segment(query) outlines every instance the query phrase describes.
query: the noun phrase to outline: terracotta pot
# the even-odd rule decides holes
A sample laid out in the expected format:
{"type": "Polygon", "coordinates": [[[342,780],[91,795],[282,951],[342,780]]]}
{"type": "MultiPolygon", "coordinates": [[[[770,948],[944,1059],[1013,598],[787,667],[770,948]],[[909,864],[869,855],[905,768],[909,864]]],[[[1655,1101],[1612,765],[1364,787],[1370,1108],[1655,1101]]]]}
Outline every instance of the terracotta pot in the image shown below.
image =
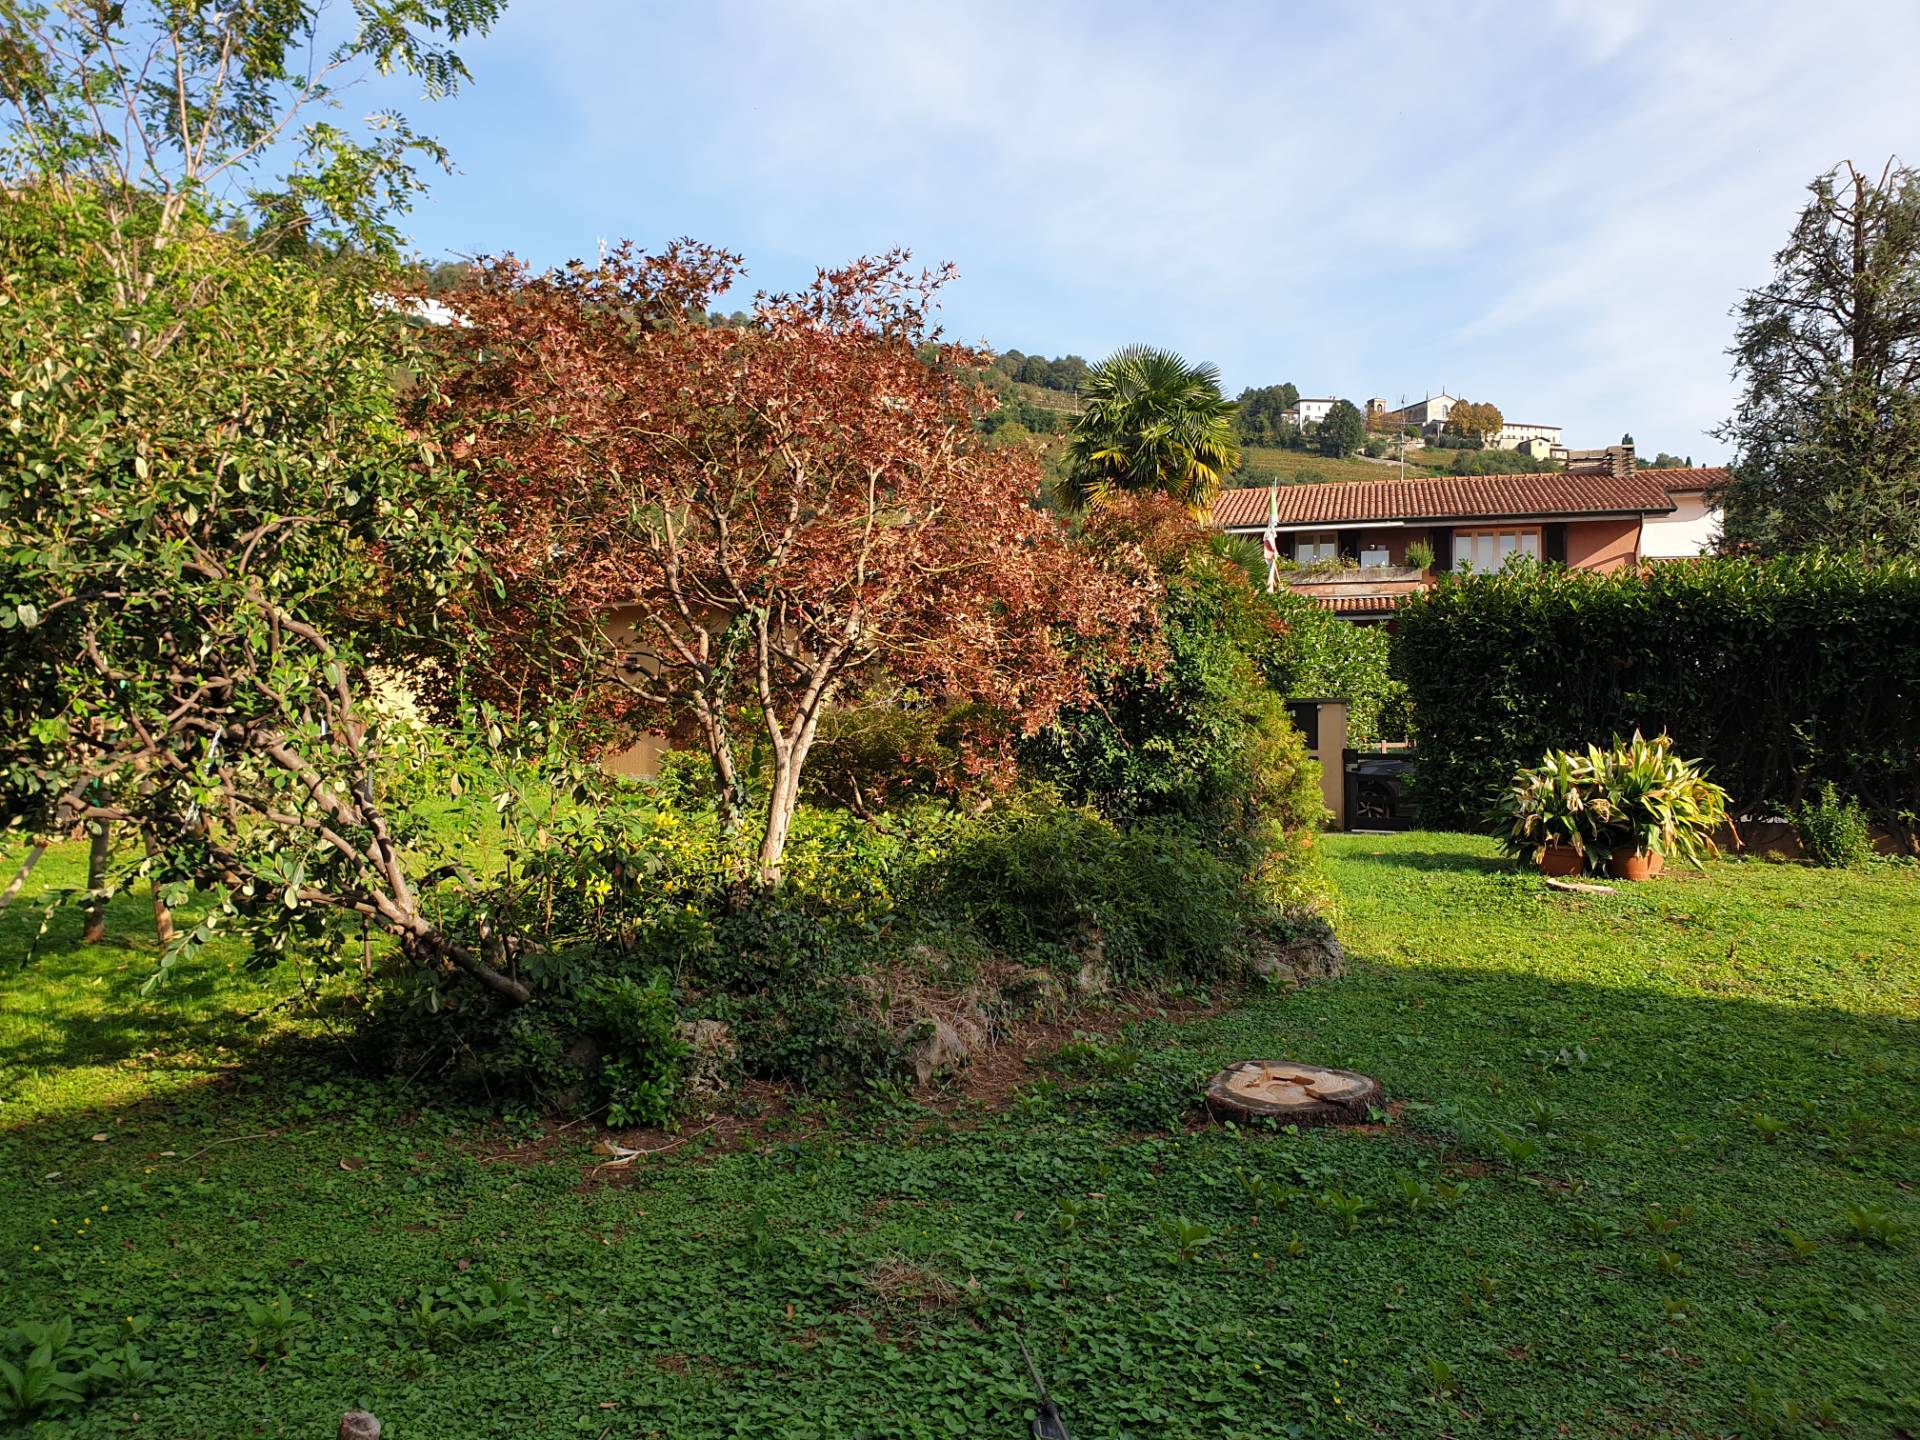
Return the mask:
{"type": "Polygon", "coordinates": [[[1571,845],[1549,845],[1540,852],[1539,865],[1546,876],[1561,877],[1580,873],[1584,869],[1585,859],[1581,851],[1571,845]]]}
{"type": "Polygon", "coordinates": [[[1645,851],[1617,851],[1610,856],[1608,864],[1609,873],[1616,878],[1631,881],[1643,881],[1660,874],[1664,867],[1663,857],[1659,852],[1645,851]]]}

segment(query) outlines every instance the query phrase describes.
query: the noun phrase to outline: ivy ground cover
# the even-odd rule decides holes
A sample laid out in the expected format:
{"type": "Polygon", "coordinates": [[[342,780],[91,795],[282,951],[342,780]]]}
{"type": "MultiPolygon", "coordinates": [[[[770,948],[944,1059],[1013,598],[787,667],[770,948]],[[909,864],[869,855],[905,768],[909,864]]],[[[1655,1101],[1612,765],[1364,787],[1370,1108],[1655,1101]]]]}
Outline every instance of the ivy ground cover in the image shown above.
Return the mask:
{"type": "MultiPolygon", "coordinates": [[[[425,1084],[355,1077],[319,1027],[271,1009],[287,987],[223,954],[169,994],[138,998],[153,958],[139,898],[118,902],[109,946],[79,950],[76,915],[61,914],[29,955],[40,909],[16,901],[0,936],[0,1324],[69,1327],[53,1356],[134,1352],[139,1362],[36,1422],[42,1435],[325,1436],[350,1405],[373,1409],[393,1437],[1020,1435],[1032,1410],[1016,1336],[1023,1334],[1077,1436],[1908,1434],[1920,1429],[1920,963],[1920,875],[1896,866],[1851,873],[1728,862],[1608,896],[1553,895],[1472,837],[1416,834],[1327,840],[1354,969],[1346,980],[1238,1001],[1213,1018],[1074,1045],[996,1112],[887,1097],[785,1108],[752,1144],[720,1154],[695,1120],[662,1152],[597,1173],[590,1125],[563,1131],[450,1105],[425,1084]],[[1377,1075],[1396,1107],[1367,1130],[1289,1135],[1165,1124],[1191,1084],[1231,1058],[1293,1056],[1377,1075]]],[[[39,888],[74,883],[80,859],[62,852],[35,873],[39,888]]]]}

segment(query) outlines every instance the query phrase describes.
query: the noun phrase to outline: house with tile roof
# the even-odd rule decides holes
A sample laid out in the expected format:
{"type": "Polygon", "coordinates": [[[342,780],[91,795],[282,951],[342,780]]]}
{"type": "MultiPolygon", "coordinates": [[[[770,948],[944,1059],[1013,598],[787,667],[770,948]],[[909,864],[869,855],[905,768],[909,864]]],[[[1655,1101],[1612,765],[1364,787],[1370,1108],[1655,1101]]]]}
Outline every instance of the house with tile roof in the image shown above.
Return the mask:
{"type": "MultiPolygon", "coordinates": [[[[1717,537],[1720,520],[1709,498],[1728,478],[1724,468],[1638,469],[1628,448],[1617,446],[1583,455],[1582,468],[1537,474],[1432,477],[1287,486],[1277,491],[1279,553],[1298,567],[1286,574],[1287,583],[1345,617],[1362,623],[1386,620],[1404,595],[1429,587],[1432,574],[1407,565],[1407,549],[1418,541],[1434,551],[1434,570],[1498,570],[1517,554],[1581,569],[1614,570],[1649,560],[1685,559],[1708,553],[1717,537]]],[[[1267,526],[1269,493],[1264,487],[1223,491],[1212,506],[1212,524],[1230,532],[1258,538],[1267,526]]]]}

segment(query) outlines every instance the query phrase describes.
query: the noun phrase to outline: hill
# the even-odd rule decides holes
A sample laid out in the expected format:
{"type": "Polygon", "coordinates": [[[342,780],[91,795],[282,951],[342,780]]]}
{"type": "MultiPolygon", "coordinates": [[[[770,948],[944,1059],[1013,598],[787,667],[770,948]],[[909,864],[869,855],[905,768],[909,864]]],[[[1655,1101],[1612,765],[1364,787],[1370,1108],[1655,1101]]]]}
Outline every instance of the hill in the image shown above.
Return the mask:
{"type": "MultiPolygon", "coordinates": [[[[1243,467],[1228,482],[1237,487],[1264,485],[1276,479],[1283,484],[1317,483],[1333,481],[1366,481],[1399,478],[1400,470],[1397,461],[1390,465],[1355,458],[1331,459],[1314,453],[1276,447],[1248,446],[1243,449],[1243,467]]],[[[1406,469],[1408,477],[1425,477],[1445,472],[1453,457],[1449,451],[1444,461],[1437,465],[1420,464],[1409,454],[1406,469]]]]}

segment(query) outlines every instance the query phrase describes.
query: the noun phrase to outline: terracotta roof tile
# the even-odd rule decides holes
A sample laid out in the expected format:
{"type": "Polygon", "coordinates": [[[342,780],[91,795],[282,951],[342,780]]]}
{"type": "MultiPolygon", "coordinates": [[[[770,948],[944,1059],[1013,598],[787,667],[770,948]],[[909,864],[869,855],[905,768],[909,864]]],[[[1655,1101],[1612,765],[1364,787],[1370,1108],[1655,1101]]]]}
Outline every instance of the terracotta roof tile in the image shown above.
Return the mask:
{"type": "MultiPolygon", "coordinates": [[[[1593,514],[1666,514],[1675,508],[1668,491],[1691,488],[1692,480],[1678,481],[1673,477],[1711,476],[1715,471],[1700,470],[1644,471],[1623,479],[1603,472],[1434,477],[1282,486],[1278,492],[1279,523],[1284,526],[1392,521],[1443,521],[1593,514]]],[[[1267,519],[1267,490],[1255,487],[1223,491],[1213,505],[1212,522],[1223,527],[1261,527],[1267,519]]]]}
{"type": "Polygon", "coordinates": [[[1311,597],[1324,607],[1338,613],[1389,613],[1405,598],[1404,594],[1329,596],[1316,595],[1311,597]]]}
{"type": "Polygon", "coordinates": [[[1689,468],[1640,468],[1636,473],[1638,478],[1659,484],[1670,493],[1690,493],[1724,488],[1731,481],[1731,471],[1726,467],[1693,467],[1689,468]]]}

